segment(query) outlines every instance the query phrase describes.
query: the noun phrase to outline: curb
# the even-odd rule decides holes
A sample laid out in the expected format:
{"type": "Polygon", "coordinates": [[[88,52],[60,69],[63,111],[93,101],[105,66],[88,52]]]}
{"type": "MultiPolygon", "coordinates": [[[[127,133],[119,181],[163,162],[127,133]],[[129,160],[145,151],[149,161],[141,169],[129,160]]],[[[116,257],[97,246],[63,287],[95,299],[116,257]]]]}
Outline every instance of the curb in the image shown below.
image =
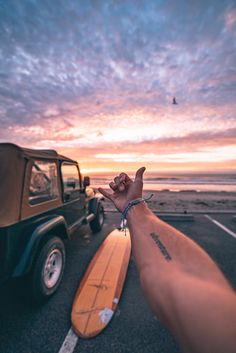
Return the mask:
{"type": "Polygon", "coordinates": [[[164,221],[182,221],[193,222],[195,220],[193,215],[191,214],[167,214],[163,215],[154,213],[161,219],[164,221]]]}
{"type": "MultiPolygon", "coordinates": [[[[153,210],[151,209],[152,212],[161,216],[162,215],[172,215],[170,214],[177,215],[181,215],[183,216],[197,214],[231,214],[235,215],[232,217],[236,219],[236,211],[234,210],[207,210],[197,211],[199,210],[194,211],[190,211],[190,213],[185,212],[187,213],[182,212],[182,213],[174,211],[170,211],[166,212],[165,211],[153,210]]],[[[106,210],[105,208],[105,212],[110,213],[120,213],[115,209],[110,209],[106,210]]]]}

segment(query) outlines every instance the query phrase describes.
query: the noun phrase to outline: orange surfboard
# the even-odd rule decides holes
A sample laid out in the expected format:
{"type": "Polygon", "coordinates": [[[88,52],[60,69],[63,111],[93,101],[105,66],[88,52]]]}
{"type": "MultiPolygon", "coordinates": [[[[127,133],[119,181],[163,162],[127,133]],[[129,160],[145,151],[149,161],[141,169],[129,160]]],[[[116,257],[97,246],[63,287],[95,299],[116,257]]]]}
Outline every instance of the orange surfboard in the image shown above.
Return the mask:
{"type": "Polygon", "coordinates": [[[74,330],[81,338],[90,338],[97,335],[107,326],[115,311],[119,301],[125,279],[131,252],[131,244],[129,231],[127,229],[126,236],[124,232],[117,229],[109,234],[98,250],[90,263],[77,291],[73,304],[71,316],[72,324],[74,330]]]}

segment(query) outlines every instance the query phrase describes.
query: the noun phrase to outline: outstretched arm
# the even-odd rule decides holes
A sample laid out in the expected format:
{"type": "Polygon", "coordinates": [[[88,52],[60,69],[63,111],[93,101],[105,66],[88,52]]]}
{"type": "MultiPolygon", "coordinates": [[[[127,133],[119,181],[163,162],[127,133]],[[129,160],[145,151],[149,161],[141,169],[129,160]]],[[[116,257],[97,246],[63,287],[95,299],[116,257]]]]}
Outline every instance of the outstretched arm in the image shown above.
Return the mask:
{"type": "MultiPolygon", "coordinates": [[[[132,240],[132,247],[140,277],[142,287],[149,304],[156,315],[171,331],[185,352],[198,353],[235,352],[236,342],[236,295],[217,266],[206,253],[194,242],[177,230],[159,219],[150,211],[145,203],[140,203],[129,210],[127,218],[132,240]]],[[[109,184],[114,193],[109,193],[103,189],[99,189],[102,194],[112,200],[121,213],[130,201],[142,196],[142,178],[145,168],[141,168],[137,172],[134,182],[124,173],[114,179],[114,182],[109,184]]]]}

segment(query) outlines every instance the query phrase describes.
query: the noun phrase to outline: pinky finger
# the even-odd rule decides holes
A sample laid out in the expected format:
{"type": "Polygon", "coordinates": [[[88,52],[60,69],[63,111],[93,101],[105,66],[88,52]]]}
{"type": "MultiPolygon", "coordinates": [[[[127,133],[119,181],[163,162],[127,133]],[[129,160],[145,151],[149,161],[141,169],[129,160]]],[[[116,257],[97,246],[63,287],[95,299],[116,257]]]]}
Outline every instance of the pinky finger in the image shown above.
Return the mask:
{"type": "Polygon", "coordinates": [[[108,192],[104,189],[102,188],[98,188],[98,190],[102,195],[111,200],[113,199],[113,194],[112,194],[108,192]]]}

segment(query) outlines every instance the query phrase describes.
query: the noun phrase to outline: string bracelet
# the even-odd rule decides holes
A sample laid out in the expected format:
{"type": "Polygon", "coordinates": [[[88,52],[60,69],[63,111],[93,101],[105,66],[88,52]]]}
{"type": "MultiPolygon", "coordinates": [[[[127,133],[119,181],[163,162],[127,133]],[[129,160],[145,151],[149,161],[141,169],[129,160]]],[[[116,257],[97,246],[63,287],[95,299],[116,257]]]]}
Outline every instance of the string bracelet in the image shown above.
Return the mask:
{"type": "Polygon", "coordinates": [[[154,194],[152,194],[147,198],[138,198],[131,201],[128,204],[124,210],[121,215],[121,222],[120,226],[121,230],[125,230],[125,234],[126,236],[126,231],[127,215],[130,209],[134,206],[140,203],[145,202],[149,200],[153,197],[154,194]]]}

